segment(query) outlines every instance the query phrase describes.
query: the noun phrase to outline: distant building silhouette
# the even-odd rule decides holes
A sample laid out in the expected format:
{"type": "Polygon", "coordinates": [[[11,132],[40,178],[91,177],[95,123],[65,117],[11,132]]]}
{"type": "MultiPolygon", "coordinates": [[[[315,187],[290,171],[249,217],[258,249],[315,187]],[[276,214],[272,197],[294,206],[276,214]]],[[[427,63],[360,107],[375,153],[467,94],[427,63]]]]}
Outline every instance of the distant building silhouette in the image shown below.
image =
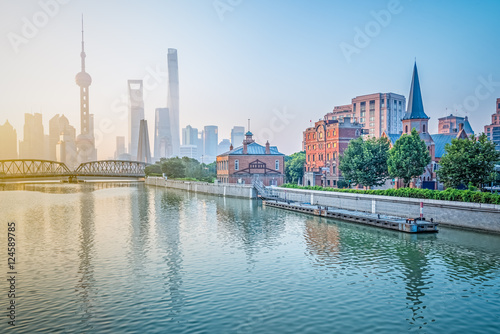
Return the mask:
{"type": "Polygon", "coordinates": [[[84,50],[84,41],[83,18],[82,16],[82,40],[81,63],[81,71],[75,76],[76,83],[80,88],[80,118],[81,132],[77,139],[78,163],[97,160],[97,152],[95,147],[94,128],[93,116],[89,112],[89,87],[92,82],[92,78],[85,70],[85,62],[86,54],[84,50]]]}
{"type": "Polygon", "coordinates": [[[180,148],[180,157],[187,157],[195,159],[198,159],[198,155],[197,146],[195,145],[181,145],[180,148]]]}
{"type": "Polygon", "coordinates": [[[189,125],[182,129],[182,145],[193,145],[198,146],[198,129],[194,128],[190,125],[189,125]]]}
{"type": "Polygon", "coordinates": [[[168,158],[173,156],[173,142],[171,130],[170,117],[169,108],[156,108],[155,113],[155,121],[154,144],[154,157],[157,162],[162,158],[168,158]]]}
{"type": "Polygon", "coordinates": [[[172,141],[172,156],[178,156],[180,148],[180,142],[179,109],[179,87],[178,64],[177,50],[169,48],[167,57],[168,67],[168,88],[167,107],[169,110],[169,116],[172,141]]]}
{"type": "Polygon", "coordinates": [[[150,163],[152,162],[150,150],[149,137],[147,122],[147,121],[143,119],[143,120],[140,121],[139,140],[137,152],[137,161],[146,162],[146,163],[150,163]]]}
{"type": "Polygon", "coordinates": [[[124,155],[126,153],[125,144],[125,137],[123,136],[117,136],[116,139],[116,150],[114,156],[114,158],[120,160],[119,157],[124,155]]]}
{"type": "Polygon", "coordinates": [[[204,127],[203,135],[204,151],[203,155],[203,159],[202,159],[204,163],[210,163],[216,160],[217,155],[218,141],[218,127],[211,125],[204,127]]]}
{"type": "Polygon", "coordinates": [[[144,112],[143,89],[143,80],[128,80],[129,108],[129,152],[132,157],[136,157],[138,152],[139,137],[140,123],[145,117],[144,112]]]}
{"type": "Polygon", "coordinates": [[[23,135],[23,140],[19,144],[19,157],[22,159],[46,159],[45,153],[44,140],[44,131],[42,121],[42,114],[38,113],[32,114],[25,113],[25,121],[23,135]]]}
{"type": "Polygon", "coordinates": [[[223,139],[218,145],[218,155],[226,152],[230,150],[231,143],[229,139],[223,139]]]}
{"type": "Polygon", "coordinates": [[[78,164],[77,153],[76,133],[76,129],[69,124],[69,120],[63,115],[56,114],[53,118],[49,120],[49,129],[47,154],[47,158],[50,160],[62,162],[66,164],[69,168],[73,168],[78,164]]]}
{"type": "Polygon", "coordinates": [[[17,133],[13,126],[7,120],[4,125],[0,125],[0,160],[7,159],[18,159],[17,142],[17,133]]]}
{"type": "Polygon", "coordinates": [[[241,145],[242,144],[245,137],[245,128],[242,126],[234,126],[231,131],[231,145],[232,143],[233,147],[237,147],[241,145]]]}

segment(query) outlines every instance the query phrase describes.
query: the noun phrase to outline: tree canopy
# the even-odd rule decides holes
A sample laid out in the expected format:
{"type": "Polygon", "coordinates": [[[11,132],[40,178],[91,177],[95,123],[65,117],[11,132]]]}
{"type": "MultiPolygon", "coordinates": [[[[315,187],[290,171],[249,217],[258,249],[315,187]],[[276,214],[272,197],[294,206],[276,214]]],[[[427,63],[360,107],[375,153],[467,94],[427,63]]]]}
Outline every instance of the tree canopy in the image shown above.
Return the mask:
{"type": "Polygon", "coordinates": [[[378,139],[372,138],[365,140],[361,137],[350,141],[348,146],[340,158],[339,168],[345,180],[350,183],[367,187],[382,185],[388,177],[388,169],[387,162],[390,145],[388,139],[383,137],[378,139]]]}
{"type": "Polygon", "coordinates": [[[211,183],[216,176],[216,163],[207,164],[201,163],[197,160],[192,158],[184,157],[182,158],[174,157],[172,158],[162,158],[156,163],[145,168],[146,175],[158,175],[164,173],[169,178],[188,178],[211,183]]]}
{"type": "Polygon", "coordinates": [[[495,175],[494,172],[495,163],[500,157],[500,152],[495,151],[495,144],[487,139],[487,136],[483,133],[478,139],[474,138],[470,139],[453,139],[451,144],[445,145],[445,153],[439,163],[440,168],[437,172],[440,181],[444,183],[446,187],[457,187],[462,184],[467,185],[471,183],[480,189],[484,183],[490,182],[495,175]]]}
{"type": "Polygon", "coordinates": [[[410,134],[403,134],[395,143],[389,152],[389,155],[387,163],[390,176],[402,179],[406,187],[408,186],[412,179],[423,174],[425,168],[431,161],[431,157],[424,141],[419,136],[418,132],[413,128],[410,134]]]}
{"type": "Polygon", "coordinates": [[[292,183],[297,183],[303,177],[304,171],[304,165],[306,161],[306,156],[305,151],[301,151],[285,157],[285,173],[287,182],[292,183]]]}

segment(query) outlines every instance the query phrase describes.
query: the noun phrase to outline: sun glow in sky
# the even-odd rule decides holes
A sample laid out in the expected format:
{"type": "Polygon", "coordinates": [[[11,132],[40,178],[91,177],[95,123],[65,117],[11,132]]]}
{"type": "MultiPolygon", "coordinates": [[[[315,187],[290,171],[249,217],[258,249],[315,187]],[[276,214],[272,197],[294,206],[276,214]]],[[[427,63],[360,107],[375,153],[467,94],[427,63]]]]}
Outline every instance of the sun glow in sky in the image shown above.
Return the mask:
{"type": "Polygon", "coordinates": [[[219,141],[230,136],[230,129],[236,125],[246,126],[249,117],[252,131],[260,142],[268,140],[286,154],[300,150],[303,130],[337,105],[348,104],[354,96],[380,92],[394,92],[408,96],[414,59],[417,60],[425,110],[430,118],[430,132],[437,132],[437,119],[450,113],[469,117],[474,132],[482,132],[495,108],[495,99],[500,96],[500,68],[498,64],[500,26],[498,22],[500,1],[440,1],[422,0],[346,1],[182,0],[110,1],[82,0],[0,0],[0,91],[0,124],[7,119],[16,129],[21,140],[25,113],[42,112],[45,130],[48,134],[48,120],[56,114],[65,114],[79,134],[79,89],[73,77],[80,71],[81,13],[85,18],[85,42],[87,69],[93,80],[90,90],[90,109],[94,116],[99,160],[112,157],[115,149],[115,136],[128,136],[127,79],[145,79],[145,114],[153,135],[154,109],[166,106],[167,93],[166,64],[168,47],[178,49],[180,92],[180,126],[184,127],[189,124],[201,130],[204,125],[219,125],[219,141]]]}

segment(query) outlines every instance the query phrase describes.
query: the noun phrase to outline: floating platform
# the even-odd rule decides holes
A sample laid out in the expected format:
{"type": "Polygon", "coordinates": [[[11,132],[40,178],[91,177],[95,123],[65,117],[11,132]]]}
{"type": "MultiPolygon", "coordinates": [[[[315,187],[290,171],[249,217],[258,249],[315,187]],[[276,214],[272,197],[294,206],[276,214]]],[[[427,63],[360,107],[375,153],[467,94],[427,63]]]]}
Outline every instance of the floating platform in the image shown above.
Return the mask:
{"type": "Polygon", "coordinates": [[[267,200],[262,200],[265,206],[273,207],[320,216],[339,219],[358,223],[368,225],[410,233],[434,233],[438,232],[438,223],[426,221],[425,218],[404,218],[361,212],[308,204],[309,203],[298,203],[267,200]]]}

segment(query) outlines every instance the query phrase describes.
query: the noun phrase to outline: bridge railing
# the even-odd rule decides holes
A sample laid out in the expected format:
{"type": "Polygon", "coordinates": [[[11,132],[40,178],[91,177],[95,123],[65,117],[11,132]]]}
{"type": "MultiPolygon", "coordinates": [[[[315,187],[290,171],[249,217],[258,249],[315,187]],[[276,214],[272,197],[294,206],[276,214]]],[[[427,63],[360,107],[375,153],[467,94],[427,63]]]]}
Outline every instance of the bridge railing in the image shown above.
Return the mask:
{"type": "Polygon", "coordinates": [[[148,164],[143,162],[115,160],[105,160],[88,162],[80,164],[75,171],[71,171],[64,163],[55,161],[32,159],[14,159],[10,160],[0,160],[0,179],[17,178],[57,177],[76,176],[116,177],[145,177],[145,168],[148,164]]]}

